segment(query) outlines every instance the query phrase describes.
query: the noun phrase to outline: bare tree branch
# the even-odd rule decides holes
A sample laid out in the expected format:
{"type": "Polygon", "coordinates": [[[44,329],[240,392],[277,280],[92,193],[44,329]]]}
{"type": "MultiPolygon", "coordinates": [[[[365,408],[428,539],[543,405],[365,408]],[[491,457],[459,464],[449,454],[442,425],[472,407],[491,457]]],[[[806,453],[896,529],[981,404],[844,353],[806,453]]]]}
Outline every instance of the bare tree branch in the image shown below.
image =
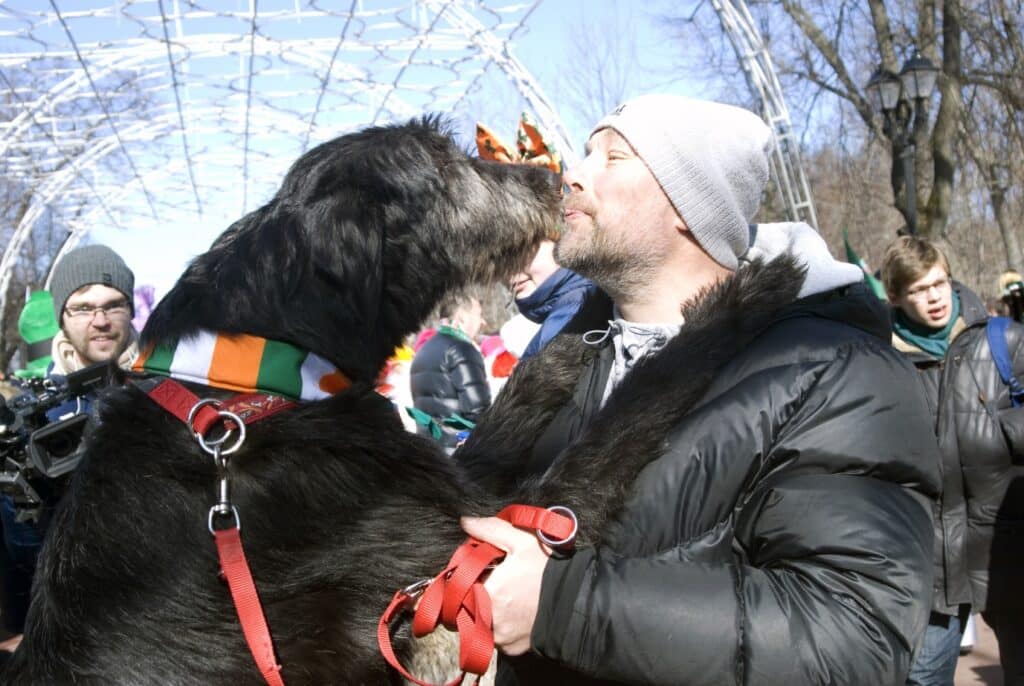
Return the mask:
{"type": "Polygon", "coordinates": [[[860,90],[851,77],[834,44],[828,41],[823,31],[816,24],[811,17],[802,7],[791,0],[783,0],[781,4],[785,11],[826,61],[844,87],[846,95],[842,96],[851,102],[867,126],[880,135],[884,135],[875,120],[874,113],[868,100],[862,95],[860,90]]]}
{"type": "Polygon", "coordinates": [[[882,68],[895,73],[899,68],[893,42],[888,13],[883,0],[869,0],[869,6],[882,68]]]}

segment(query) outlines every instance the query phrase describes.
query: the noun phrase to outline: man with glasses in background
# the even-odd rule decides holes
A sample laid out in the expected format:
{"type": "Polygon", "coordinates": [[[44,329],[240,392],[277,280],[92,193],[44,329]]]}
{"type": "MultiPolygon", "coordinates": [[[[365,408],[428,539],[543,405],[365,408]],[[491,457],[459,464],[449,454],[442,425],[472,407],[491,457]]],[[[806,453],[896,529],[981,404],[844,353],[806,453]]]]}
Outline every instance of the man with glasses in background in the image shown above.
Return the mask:
{"type": "Polygon", "coordinates": [[[68,252],[55,267],[50,288],[60,329],[53,342],[52,357],[54,364],[52,373],[67,374],[97,363],[114,359],[120,367],[127,369],[137,354],[137,335],[132,327],[134,276],[120,256],[108,247],[100,245],[90,245],[68,252]]]}
{"type": "MultiPolygon", "coordinates": [[[[935,420],[942,464],[942,495],[935,514],[934,587],[931,616],[907,684],[953,686],[962,633],[969,612],[981,612],[996,633],[1007,684],[1024,684],[1024,604],[1019,571],[1024,563],[1024,497],[1024,468],[1013,464],[1024,456],[1024,408],[1013,407],[1008,388],[997,368],[987,334],[988,313],[976,294],[952,279],[947,258],[925,238],[904,235],[886,249],[881,276],[893,309],[893,346],[905,354],[918,370],[935,420]]],[[[998,334],[1006,343],[1007,357],[1016,378],[1024,380],[1024,327],[1014,322],[998,334]]]]}
{"type": "MultiPolygon", "coordinates": [[[[129,369],[137,354],[137,334],[131,324],[133,313],[134,276],[121,257],[107,246],[90,245],[68,252],[54,268],[50,286],[55,314],[60,327],[52,342],[52,364],[47,376],[64,376],[99,363],[115,360],[120,368],[129,369]]],[[[15,637],[0,643],[0,649],[13,650],[18,644],[29,602],[29,593],[38,553],[49,522],[50,514],[62,491],[58,488],[47,491],[45,482],[39,486],[44,503],[34,522],[21,517],[9,495],[0,496],[0,520],[3,526],[4,558],[0,560],[1,578],[0,615],[4,628],[15,637]]],[[[92,397],[81,395],[46,411],[48,422],[56,422],[90,410],[92,397]]]]}

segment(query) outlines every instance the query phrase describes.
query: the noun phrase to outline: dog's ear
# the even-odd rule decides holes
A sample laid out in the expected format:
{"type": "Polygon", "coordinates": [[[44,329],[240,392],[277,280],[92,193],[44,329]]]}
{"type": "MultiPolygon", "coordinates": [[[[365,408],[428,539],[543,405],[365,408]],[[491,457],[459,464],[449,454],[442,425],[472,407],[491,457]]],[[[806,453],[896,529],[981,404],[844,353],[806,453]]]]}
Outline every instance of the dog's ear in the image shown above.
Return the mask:
{"type": "Polygon", "coordinates": [[[389,354],[402,338],[422,321],[445,288],[444,281],[458,275],[448,256],[448,221],[438,213],[439,199],[449,192],[443,175],[446,165],[465,159],[440,127],[437,119],[424,119],[406,125],[363,130],[322,144],[295,162],[283,183],[277,199],[298,207],[313,260],[313,278],[328,287],[346,319],[389,354]]]}
{"type": "Polygon", "coordinates": [[[256,333],[255,327],[266,320],[287,315],[285,304],[296,302],[310,274],[305,235],[300,223],[289,209],[273,201],[237,221],[217,238],[209,250],[193,260],[170,292],[163,298],[150,316],[142,336],[143,346],[156,341],[169,345],[199,329],[256,333]]]}

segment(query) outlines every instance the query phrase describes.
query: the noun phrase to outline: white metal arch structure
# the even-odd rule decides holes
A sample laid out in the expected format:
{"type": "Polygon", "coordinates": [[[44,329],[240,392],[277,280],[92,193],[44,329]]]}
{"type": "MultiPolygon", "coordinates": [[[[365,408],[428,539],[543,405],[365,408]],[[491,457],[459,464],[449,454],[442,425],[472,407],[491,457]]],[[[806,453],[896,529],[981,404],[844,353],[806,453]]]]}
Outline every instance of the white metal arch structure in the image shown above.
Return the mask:
{"type": "Polygon", "coordinates": [[[788,109],[768,50],[744,0],[710,0],[744,70],[750,89],[758,95],[762,105],[762,117],[771,128],[776,142],[772,159],[772,166],[784,204],[792,220],[805,221],[818,230],[818,224],[812,198],[801,162],[798,143],[795,138],[788,109]]]}
{"type": "Polygon", "coordinates": [[[401,120],[431,112],[470,117],[468,97],[490,88],[513,89],[526,101],[568,159],[573,155],[563,125],[534,79],[508,48],[540,0],[121,0],[0,0],[0,161],[6,190],[26,199],[18,211],[0,217],[0,241],[7,241],[0,264],[0,313],[2,317],[14,269],[33,230],[45,216],[54,217],[71,231],[62,251],[74,246],[85,232],[100,225],[142,230],[157,225],[224,227],[271,196],[289,164],[309,147],[359,126],[401,120]]]}

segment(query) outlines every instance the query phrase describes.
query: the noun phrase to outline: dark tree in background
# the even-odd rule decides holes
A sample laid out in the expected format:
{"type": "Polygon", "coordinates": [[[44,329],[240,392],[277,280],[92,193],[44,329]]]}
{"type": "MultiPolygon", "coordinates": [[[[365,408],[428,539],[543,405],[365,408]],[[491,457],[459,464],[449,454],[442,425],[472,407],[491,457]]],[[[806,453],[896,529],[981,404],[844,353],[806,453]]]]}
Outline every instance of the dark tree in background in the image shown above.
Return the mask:
{"type": "MultiPolygon", "coordinates": [[[[885,245],[903,228],[907,185],[899,164],[891,164],[900,151],[885,134],[881,114],[870,103],[865,86],[878,66],[897,73],[916,48],[941,69],[934,95],[918,113],[925,121],[912,135],[919,232],[942,245],[950,255],[956,276],[984,294],[993,294],[999,272],[1022,267],[1020,232],[1024,217],[1024,135],[1024,48],[1020,26],[1024,12],[1023,0],[895,0],[783,0],[779,2],[747,2],[765,38],[779,74],[796,127],[803,133],[802,148],[822,231],[836,254],[841,254],[841,232],[847,228],[856,247],[876,266],[885,245]]],[[[731,48],[709,3],[691,2],[681,10],[666,8],[664,26],[680,43],[681,69],[689,78],[702,78],[724,97],[755,108],[731,48]]]]}

